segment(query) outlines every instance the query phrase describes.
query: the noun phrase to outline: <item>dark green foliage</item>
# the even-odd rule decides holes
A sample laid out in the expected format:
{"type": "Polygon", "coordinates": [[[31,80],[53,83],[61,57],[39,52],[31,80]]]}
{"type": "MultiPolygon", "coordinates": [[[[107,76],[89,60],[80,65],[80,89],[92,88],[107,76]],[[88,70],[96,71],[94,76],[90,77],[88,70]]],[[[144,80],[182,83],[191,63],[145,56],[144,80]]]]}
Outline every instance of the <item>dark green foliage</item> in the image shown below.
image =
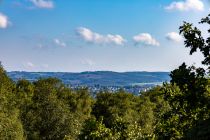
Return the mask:
{"type": "Polygon", "coordinates": [[[134,95],[125,93],[126,92],[119,92],[114,94],[105,92],[106,93],[99,93],[96,98],[96,102],[94,105],[93,110],[93,114],[98,120],[102,115],[104,119],[104,123],[109,127],[111,126],[113,121],[118,117],[124,117],[122,118],[129,121],[133,121],[133,118],[135,114],[135,106],[137,98],[134,95]]]}
{"type": "Polygon", "coordinates": [[[114,139],[114,137],[111,130],[104,125],[102,121],[101,119],[101,121],[97,121],[94,119],[90,119],[86,121],[82,130],[82,133],[80,134],[79,139],[84,140],[109,140],[114,139]]]}
{"type": "MultiPolygon", "coordinates": [[[[192,54],[197,51],[198,48],[202,53],[204,57],[204,61],[203,59],[202,64],[207,65],[210,69],[209,64],[210,66],[210,37],[208,37],[205,41],[204,36],[203,38],[201,32],[197,27],[193,27],[193,24],[189,24],[191,23],[184,22],[183,26],[180,27],[180,33],[182,33],[185,39],[185,46],[190,48],[190,54],[192,54]]],[[[207,17],[202,19],[200,23],[202,24],[206,23],[206,24],[210,25],[210,18],[209,20],[210,15],[207,17]]],[[[210,34],[210,29],[208,31],[210,34]]]]}
{"type": "Polygon", "coordinates": [[[202,121],[198,121],[196,125],[192,128],[190,129],[188,133],[185,134],[185,138],[187,139],[194,140],[199,140],[197,139],[202,140],[209,140],[210,138],[210,134],[209,136],[210,132],[210,119],[202,121]]]}
{"type": "MultiPolygon", "coordinates": [[[[172,70],[171,76],[172,80],[171,81],[172,85],[176,84],[180,89],[180,91],[184,94],[182,94],[179,96],[172,97],[177,99],[175,100],[180,104],[179,108],[185,109],[185,111],[188,115],[192,115],[193,111],[196,111],[197,117],[201,118],[206,116],[202,113],[205,113],[207,108],[208,98],[207,98],[209,93],[208,90],[208,81],[205,77],[205,72],[204,70],[199,68],[197,69],[193,67],[188,67],[184,64],[183,64],[179,67],[180,68],[173,71],[172,70]],[[197,112],[199,111],[196,109],[200,109],[201,112],[197,112]],[[198,114],[199,113],[200,113],[200,115],[198,114]]],[[[167,97],[169,95],[166,95],[166,99],[167,97]]],[[[173,100],[170,102],[174,102],[173,100]]]]}
{"type": "MultiPolygon", "coordinates": [[[[190,54],[192,54],[198,50],[204,55],[204,59],[201,63],[209,67],[208,68],[207,72],[202,68],[197,68],[193,66],[189,67],[184,63],[177,69],[171,72],[171,84],[165,84],[163,87],[164,98],[170,105],[170,110],[164,113],[156,129],[156,133],[160,139],[195,139],[209,139],[208,135],[210,135],[207,125],[204,125],[204,122],[207,123],[209,122],[210,114],[209,98],[210,94],[209,89],[209,82],[207,73],[209,72],[210,64],[210,42],[209,44],[210,37],[205,40],[202,35],[200,30],[189,23],[184,22],[184,25],[180,27],[180,33],[184,35],[185,41],[185,46],[190,48],[190,54]]],[[[209,16],[206,18],[202,19],[200,23],[205,23],[210,24],[209,16]]],[[[210,33],[210,30],[207,31],[210,33]]]]}

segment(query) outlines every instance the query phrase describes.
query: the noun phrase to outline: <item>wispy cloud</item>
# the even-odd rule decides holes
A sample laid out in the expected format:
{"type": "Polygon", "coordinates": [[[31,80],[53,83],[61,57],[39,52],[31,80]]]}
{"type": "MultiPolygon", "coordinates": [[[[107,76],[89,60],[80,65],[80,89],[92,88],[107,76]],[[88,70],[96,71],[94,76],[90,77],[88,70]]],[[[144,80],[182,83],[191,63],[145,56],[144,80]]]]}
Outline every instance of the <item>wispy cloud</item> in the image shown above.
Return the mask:
{"type": "Polygon", "coordinates": [[[25,62],[27,63],[23,63],[24,68],[28,69],[32,69],[36,67],[35,66],[32,62],[25,62]]]}
{"type": "Polygon", "coordinates": [[[34,64],[34,63],[30,61],[25,61],[27,62],[23,62],[22,65],[24,70],[29,71],[48,71],[49,69],[49,65],[45,63],[34,64]]]}
{"type": "Polygon", "coordinates": [[[166,39],[170,41],[177,42],[178,43],[183,41],[183,37],[177,33],[175,32],[171,32],[166,34],[166,39]]]}
{"type": "Polygon", "coordinates": [[[8,27],[10,23],[7,16],[1,13],[0,14],[0,28],[4,28],[4,29],[8,27]]]}
{"type": "Polygon", "coordinates": [[[160,43],[148,33],[142,33],[140,34],[139,34],[133,37],[133,39],[136,45],[137,44],[142,44],[152,46],[160,46],[160,43]]]}
{"type": "Polygon", "coordinates": [[[55,44],[60,47],[66,47],[66,43],[57,38],[55,38],[54,41],[55,44]]]}
{"type": "Polygon", "coordinates": [[[194,10],[197,11],[203,11],[204,9],[204,3],[200,0],[187,0],[183,1],[173,2],[171,4],[165,7],[165,9],[169,10],[173,10],[186,11],[194,10]]]}
{"type": "Polygon", "coordinates": [[[109,43],[107,44],[123,45],[126,41],[121,35],[111,35],[113,34],[104,35],[94,32],[89,29],[84,27],[81,27],[77,29],[77,34],[83,39],[88,42],[96,44],[105,44],[109,43]]]}
{"type": "Polygon", "coordinates": [[[82,64],[86,65],[93,66],[96,64],[93,60],[89,59],[85,58],[87,59],[83,59],[82,62],[81,60],[82,64]]]}
{"type": "Polygon", "coordinates": [[[33,5],[39,8],[49,9],[54,8],[54,4],[52,0],[28,0],[33,3],[33,5]]]}

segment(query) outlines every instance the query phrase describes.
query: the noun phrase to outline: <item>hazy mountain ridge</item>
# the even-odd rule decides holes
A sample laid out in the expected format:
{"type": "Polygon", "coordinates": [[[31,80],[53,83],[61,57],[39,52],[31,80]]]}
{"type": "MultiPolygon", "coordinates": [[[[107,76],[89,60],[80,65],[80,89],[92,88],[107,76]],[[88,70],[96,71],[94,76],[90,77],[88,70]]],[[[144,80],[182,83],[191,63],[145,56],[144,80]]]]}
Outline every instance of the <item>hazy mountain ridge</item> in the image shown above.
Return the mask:
{"type": "Polygon", "coordinates": [[[95,85],[110,86],[126,86],[131,85],[137,83],[152,83],[170,81],[169,72],[117,72],[107,71],[83,72],[79,73],[63,72],[24,72],[13,71],[15,72],[8,72],[9,77],[11,77],[15,82],[19,79],[26,79],[32,81],[34,81],[40,78],[55,77],[61,79],[65,84],[76,85],[80,85],[91,86],[95,85]]]}

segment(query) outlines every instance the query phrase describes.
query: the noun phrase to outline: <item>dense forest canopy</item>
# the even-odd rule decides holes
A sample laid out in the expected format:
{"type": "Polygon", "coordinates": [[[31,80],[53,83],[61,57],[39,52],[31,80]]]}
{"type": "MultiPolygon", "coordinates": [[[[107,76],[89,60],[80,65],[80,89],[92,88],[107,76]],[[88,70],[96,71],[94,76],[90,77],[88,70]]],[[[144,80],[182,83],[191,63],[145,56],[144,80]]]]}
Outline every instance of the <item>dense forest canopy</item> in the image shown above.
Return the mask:
{"type": "MultiPolygon", "coordinates": [[[[54,78],[40,79],[34,82],[30,82],[23,79],[16,82],[12,81],[7,75],[2,66],[0,66],[0,139],[8,139],[21,140],[25,139],[36,140],[70,140],[74,139],[101,140],[122,140],[126,139],[130,140],[149,139],[202,139],[206,140],[210,139],[210,90],[209,86],[210,54],[210,37],[206,39],[203,38],[200,30],[189,23],[185,22],[180,28],[180,33],[185,37],[185,46],[190,48],[190,55],[199,50],[203,54],[204,58],[202,64],[208,67],[206,70],[202,68],[197,68],[194,66],[188,66],[184,63],[178,68],[171,72],[171,83],[166,83],[160,87],[156,87],[149,91],[141,93],[139,97],[121,90],[115,93],[110,93],[106,91],[101,91],[94,99],[85,87],[78,90],[73,90],[67,87],[58,79],[54,78]]],[[[210,15],[200,21],[201,24],[206,24],[210,25],[210,15]]]]}

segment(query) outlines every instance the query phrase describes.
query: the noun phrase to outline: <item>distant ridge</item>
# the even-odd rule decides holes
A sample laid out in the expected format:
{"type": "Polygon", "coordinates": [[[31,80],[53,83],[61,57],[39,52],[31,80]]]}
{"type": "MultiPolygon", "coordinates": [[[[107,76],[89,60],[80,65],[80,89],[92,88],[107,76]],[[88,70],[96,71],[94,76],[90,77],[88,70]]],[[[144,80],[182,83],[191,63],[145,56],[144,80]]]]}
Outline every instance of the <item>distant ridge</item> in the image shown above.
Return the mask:
{"type": "Polygon", "coordinates": [[[14,71],[12,72],[8,72],[9,77],[10,77],[15,81],[19,80],[20,79],[26,79],[32,81],[34,81],[40,78],[55,77],[62,80],[65,84],[73,85],[93,86],[93,85],[110,86],[126,86],[140,83],[150,83],[165,82],[170,80],[169,73],[170,72],[148,72],[144,71],[138,72],[123,72],[103,71],[87,71],[78,73],[70,72],[30,72],[18,71],[14,71]]]}

